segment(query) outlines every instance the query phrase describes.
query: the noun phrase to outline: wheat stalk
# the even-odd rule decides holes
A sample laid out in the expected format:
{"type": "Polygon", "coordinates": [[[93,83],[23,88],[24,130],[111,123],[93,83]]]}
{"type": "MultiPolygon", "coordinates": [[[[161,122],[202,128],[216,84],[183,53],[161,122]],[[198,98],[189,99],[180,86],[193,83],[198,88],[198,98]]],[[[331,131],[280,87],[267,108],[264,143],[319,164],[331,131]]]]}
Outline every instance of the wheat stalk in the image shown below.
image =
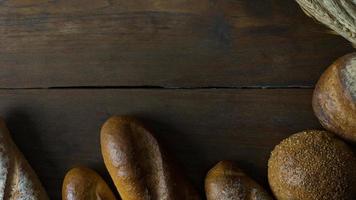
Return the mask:
{"type": "Polygon", "coordinates": [[[348,40],[353,43],[354,47],[356,44],[356,0],[296,0],[306,14],[314,18],[327,26],[348,40]]]}

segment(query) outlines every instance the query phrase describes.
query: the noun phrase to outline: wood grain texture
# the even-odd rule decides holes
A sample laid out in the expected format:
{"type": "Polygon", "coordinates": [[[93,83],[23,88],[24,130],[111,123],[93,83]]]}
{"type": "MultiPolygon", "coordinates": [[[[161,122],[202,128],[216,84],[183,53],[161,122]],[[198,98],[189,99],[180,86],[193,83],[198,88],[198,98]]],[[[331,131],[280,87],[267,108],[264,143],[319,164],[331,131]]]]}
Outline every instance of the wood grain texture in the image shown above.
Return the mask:
{"type": "Polygon", "coordinates": [[[39,176],[52,199],[59,199],[63,177],[67,170],[77,165],[85,165],[98,171],[106,180],[110,180],[104,166],[100,151],[100,127],[107,118],[112,115],[133,115],[138,117],[155,131],[158,139],[177,161],[193,183],[199,190],[203,192],[204,178],[208,170],[219,161],[224,159],[236,161],[239,166],[249,175],[260,183],[266,186],[267,178],[267,162],[270,152],[281,140],[294,133],[307,129],[321,128],[312,111],[311,104],[312,90],[306,89],[260,90],[178,90],[156,89],[152,90],[102,89],[100,90],[0,90],[0,114],[4,116],[15,141],[39,176]]]}
{"type": "Polygon", "coordinates": [[[203,190],[205,173],[217,162],[224,159],[234,160],[249,175],[260,183],[266,185],[267,161],[270,152],[276,144],[289,135],[302,130],[321,127],[312,113],[311,103],[312,89],[273,89],[269,90],[237,89],[105,89],[109,86],[157,86],[171,88],[267,86],[287,87],[292,86],[313,86],[321,74],[335,59],[352,51],[352,47],[341,37],[327,34],[325,28],[307,17],[293,0],[131,0],[0,0],[0,88],[45,88],[52,87],[93,86],[101,89],[20,89],[14,90],[0,89],[0,113],[6,120],[16,142],[42,180],[52,199],[60,199],[61,184],[67,170],[77,165],[86,165],[97,170],[106,180],[110,180],[100,155],[99,134],[101,125],[109,116],[127,114],[136,116],[156,131],[159,140],[177,160],[198,189],[203,190]]]}
{"type": "Polygon", "coordinates": [[[325,68],[337,58],[352,51],[351,46],[341,37],[327,34],[325,28],[307,17],[293,0],[260,0],[256,1],[240,0],[231,1],[227,0],[138,0],[132,1],[114,0],[4,0],[0,2],[0,87],[5,88],[80,86],[141,86],[146,85],[168,87],[229,87],[252,86],[312,86],[325,68]]]}

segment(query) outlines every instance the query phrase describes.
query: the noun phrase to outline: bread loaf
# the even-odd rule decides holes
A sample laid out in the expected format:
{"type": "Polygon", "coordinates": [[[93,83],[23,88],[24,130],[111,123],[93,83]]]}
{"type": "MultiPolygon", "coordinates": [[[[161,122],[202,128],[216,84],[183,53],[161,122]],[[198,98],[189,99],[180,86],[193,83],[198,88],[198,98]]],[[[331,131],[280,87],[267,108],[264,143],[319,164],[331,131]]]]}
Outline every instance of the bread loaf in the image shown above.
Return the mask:
{"type": "Polygon", "coordinates": [[[9,133],[4,121],[0,118],[0,200],[48,200],[48,197],[40,182],[31,167],[17,147],[12,140],[9,133]]]}
{"type": "Polygon", "coordinates": [[[319,80],[314,91],[313,100],[313,108],[316,115],[323,127],[350,141],[356,142],[356,53],[352,53],[339,59],[325,71],[319,80]]]}
{"type": "Polygon", "coordinates": [[[106,121],[101,130],[101,149],[105,164],[123,200],[194,200],[199,199],[197,193],[181,174],[179,169],[174,168],[166,154],[148,129],[143,126],[140,122],[130,117],[117,117],[115,116],[106,121]]]}
{"type": "Polygon", "coordinates": [[[114,195],[104,180],[94,171],[88,168],[82,167],[78,167],[70,170],[66,175],[63,182],[62,193],[62,199],[65,200],[114,200],[116,199],[114,195]]]}
{"type": "Polygon", "coordinates": [[[209,171],[205,180],[205,188],[207,200],[273,200],[264,189],[259,185],[240,170],[233,162],[229,161],[221,161],[216,165],[209,171]]]}
{"type": "Polygon", "coordinates": [[[278,145],[274,149],[271,154],[268,164],[268,178],[272,190],[278,200],[356,200],[356,164],[355,157],[351,149],[341,140],[336,137],[332,134],[325,131],[312,130],[305,131],[295,134],[284,140],[278,145]]]}

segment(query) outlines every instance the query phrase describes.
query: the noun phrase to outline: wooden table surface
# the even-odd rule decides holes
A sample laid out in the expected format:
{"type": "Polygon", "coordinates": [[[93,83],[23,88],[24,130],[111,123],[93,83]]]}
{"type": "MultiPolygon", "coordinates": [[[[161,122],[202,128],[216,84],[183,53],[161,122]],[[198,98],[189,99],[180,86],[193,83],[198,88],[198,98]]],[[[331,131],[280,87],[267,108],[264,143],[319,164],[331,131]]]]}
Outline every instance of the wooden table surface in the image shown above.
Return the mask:
{"type": "Polygon", "coordinates": [[[61,184],[66,171],[75,165],[85,165],[93,168],[110,181],[101,157],[99,143],[99,133],[102,123],[111,115],[135,115],[155,130],[159,140],[177,160],[197,188],[203,193],[203,183],[206,172],[219,160],[228,159],[236,161],[245,171],[259,182],[267,187],[266,166],[270,151],[283,139],[296,132],[306,129],[321,128],[312,111],[311,98],[314,85],[322,72],[337,58],[353,51],[351,45],[341,37],[329,33],[327,29],[306,16],[293,0],[87,0],[2,0],[0,4],[0,113],[6,120],[15,141],[38,174],[52,199],[60,199],[61,184]]]}

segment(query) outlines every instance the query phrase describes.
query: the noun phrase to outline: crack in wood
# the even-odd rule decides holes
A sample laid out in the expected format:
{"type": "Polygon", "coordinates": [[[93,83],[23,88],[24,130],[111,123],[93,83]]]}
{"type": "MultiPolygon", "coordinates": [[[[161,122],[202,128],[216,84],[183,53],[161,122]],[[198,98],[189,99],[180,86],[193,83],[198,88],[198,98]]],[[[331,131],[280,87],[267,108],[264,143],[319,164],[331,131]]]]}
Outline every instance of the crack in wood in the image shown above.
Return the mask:
{"type": "Polygon", "coordinates": [[[243,90],[248,89],[255,90],[262,89],[260,90],[283,89],[314,89],[314,86],[300,86],[296,85],[290,86],[218,86],[196,87],[180,87],[160,86],[156,86],[144,85],[142,86],[64,86],[42,87],[22,87],[14,88],[0,87],[0,90],[70,90],[83,89],[88,90],[93,89],[97,90],[98,89],[125,89],[129,90],[148,89],[153,90],[151,89],[166,90],[220,90],[218,89],[225,90],[235,90],[233,89],[239,90],[243,90]]]}

